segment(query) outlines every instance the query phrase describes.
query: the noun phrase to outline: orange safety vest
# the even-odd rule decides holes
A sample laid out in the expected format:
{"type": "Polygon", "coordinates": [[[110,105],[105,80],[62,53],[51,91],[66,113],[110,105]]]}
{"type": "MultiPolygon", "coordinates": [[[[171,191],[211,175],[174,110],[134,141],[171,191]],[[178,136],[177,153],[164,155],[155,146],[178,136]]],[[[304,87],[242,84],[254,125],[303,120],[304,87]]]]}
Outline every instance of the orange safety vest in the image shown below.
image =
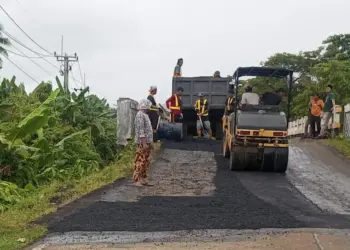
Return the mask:
{"type": "Polygon", "coordinates": [[[201,107],[200,100],[197,100],[195,104],[195,109],[199,111],[201,116],[208,116],[208,110],[205,110],[205,106],[207,102],[207,99],[204,99],[203,104],[201,107]]]}
{"type": "Polygon", "coordinates": [[[171,104],[169,108],[172,110],[180,110],[180,107],[178,98],[177,94],[174,94],[174,95],[175,105],[174,104],[174,103],[171,103],[171,104]],[[174,105],[175,106],[172,106],[171,105],[174,105]]]}

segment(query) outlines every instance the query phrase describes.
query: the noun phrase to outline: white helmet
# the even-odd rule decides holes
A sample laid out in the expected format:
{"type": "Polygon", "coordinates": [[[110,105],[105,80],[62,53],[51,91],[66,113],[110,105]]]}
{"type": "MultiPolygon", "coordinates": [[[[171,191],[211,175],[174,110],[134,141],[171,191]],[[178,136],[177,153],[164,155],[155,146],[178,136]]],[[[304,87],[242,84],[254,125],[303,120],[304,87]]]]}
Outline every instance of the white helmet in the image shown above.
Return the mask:
{"type": "Polygon", "coordinates": [[[153,85],[150,87],[150,91],[152,91],[157,90],[157,86],[153,85]]]}

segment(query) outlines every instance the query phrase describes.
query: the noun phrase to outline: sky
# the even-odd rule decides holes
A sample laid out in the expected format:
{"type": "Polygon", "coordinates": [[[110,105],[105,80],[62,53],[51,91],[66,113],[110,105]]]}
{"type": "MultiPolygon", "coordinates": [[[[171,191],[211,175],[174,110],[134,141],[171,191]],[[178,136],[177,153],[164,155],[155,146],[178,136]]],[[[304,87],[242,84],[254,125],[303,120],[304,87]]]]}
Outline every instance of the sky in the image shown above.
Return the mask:
{"type": "MultiPolygon", "coordinates": [[[[90,86],[91,92],[107,99],[111,105],[120,97],[127,97],[137,100],[146,98],[150,85],[156,85],[158,89],[157,102],[164,103],[171,93],[172,75],[178,58],[182,57],[185,61],[182,68],[183,76],[210,76],[218,69],[222,76],[232,75],[236,68],[242,66],[256,66],[273,54],[279,52],[297,53],[302,50],[311,50],[317,48],[326,37],[333,34],[349,32],[350,15],[347,13],[350,8],[350,1],[345,0],[215,0],[60,0],[0,0],[1,5],[30,37],[49,52],[61,52],[61,36],[65,37],[63,51],[69,55],[78,54],[82,75],[86,73],[86,85],[90,86]]],[[[55,83],[54,77],[59,73],[57,69],[42,59],[33,58],[41,68],[28,59],[9,53],[9,58],[37,81],[49,80],[55,83]]],[[[46,54],[22,33],[20,29],[0,10],[0,22],[4,27],[5,31],[36,52],[46,54]]],[[[0,77],[11,78],[14,74],[19,82],[23,82],[29,92],[38,84],[3,57],[3,67],[0,71],[0,77]]],[[[74,62],[71,73],[77,81],[70,78],[70,88],[79,88],[83,85],[78,65],[74,62]]],[[[28,56],[38,56],[14,42],[11,42],[28,56]]],[[[53,57],[46,59],[59,68],[59,63],[53,57]]],[[[12,51],[16,52],[16,48],[8,48],[12,51]]]]}

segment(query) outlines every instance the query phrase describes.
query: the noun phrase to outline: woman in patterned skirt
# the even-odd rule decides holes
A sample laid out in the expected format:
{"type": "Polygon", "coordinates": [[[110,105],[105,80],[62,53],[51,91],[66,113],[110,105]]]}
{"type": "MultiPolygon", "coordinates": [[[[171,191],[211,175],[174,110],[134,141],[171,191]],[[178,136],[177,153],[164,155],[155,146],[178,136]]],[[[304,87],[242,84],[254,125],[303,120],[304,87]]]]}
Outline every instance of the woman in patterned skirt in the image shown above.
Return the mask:
{"type": "Polygon", "coordinates": [[[153,147],[152,143],[153,141],[153,131],[151,123],[148,115],[147,114],[151,106],[151,102],[145,99],[140,101],[139,106],[139,110],[135,118],[135,135],[136,153],[134,169],[133,178],[136,186],[148,185],[146,178],[147,178],[147,170],[150,164],[151,159],[151,155],[153,147]]]}

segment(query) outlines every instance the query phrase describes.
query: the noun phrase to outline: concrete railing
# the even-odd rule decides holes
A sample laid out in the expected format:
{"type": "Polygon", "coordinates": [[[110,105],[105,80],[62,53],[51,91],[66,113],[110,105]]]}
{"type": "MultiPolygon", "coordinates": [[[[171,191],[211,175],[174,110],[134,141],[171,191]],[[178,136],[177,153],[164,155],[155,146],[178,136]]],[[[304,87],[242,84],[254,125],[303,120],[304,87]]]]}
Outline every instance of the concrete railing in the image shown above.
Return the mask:
{"type": "MultiPolygon", "coordinates": [[[[350,136],[350,104],[348,104],[344,106],[344,112],[342,112],[342,106],[336,106],[336,111],[337,112],[333,113],[333,116],[330,120],[328,125],[328,129],[333,130],[333,131],[337,129],[338,131],[341,129],[342,125],[341,121],[344,121],[344,131],[346,127],[347,128],[349,132],[349,138],[350,136]]],[[[304,117],[291,122],[289,122],[288,129],[288,135],[290,136],[294,136],[303,135],[305,131],[305,127],[307,120],[307,116],[304,117]]],[[[321,125],[322,126],[323,125],[323,121],[322,120],[321,125]]]]}

